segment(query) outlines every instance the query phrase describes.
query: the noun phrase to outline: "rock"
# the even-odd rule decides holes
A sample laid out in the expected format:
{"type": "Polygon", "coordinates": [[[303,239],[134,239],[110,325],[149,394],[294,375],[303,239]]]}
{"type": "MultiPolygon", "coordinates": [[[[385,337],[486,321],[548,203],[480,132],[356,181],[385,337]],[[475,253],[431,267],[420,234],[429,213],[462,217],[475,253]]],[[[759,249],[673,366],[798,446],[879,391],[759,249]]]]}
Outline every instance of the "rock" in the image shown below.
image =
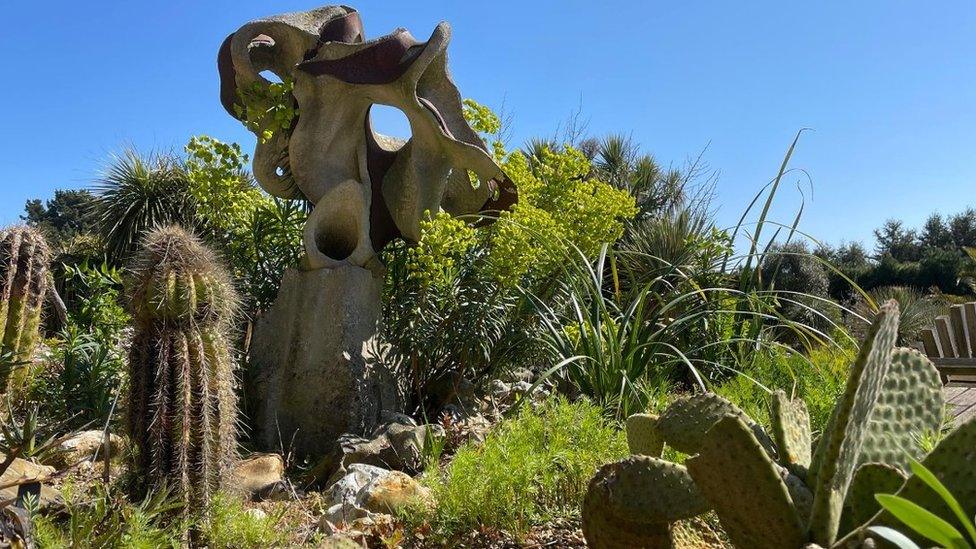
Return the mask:
{"type": "MultiPolygon", "coordinates": [[[[99,430],[88,430],[76,434],[60,443],[56,452],[52,454],[51,463],[57,467],[66,467],[96,456],[98,461],[104,460],[105,453],[103,448],[104,432],[99,430]]],[[[113,457],[119,455],[123,446],[123,439],[118,435],[110,434],[110,450],[113,457]]]]}
{"type": "Polygon", "coordinates": [[[484,442],[487,436],[491,430],[493,425],[484,415],[475,415],[466,418],[458,423],[458,430],[462,439],[480,444],[484,442]]]}
{"type": "Polygon", "coordinates": [[[381,410],[397,410],[399,402],[395,380],[378,360],[372,360],[381,312],[380,298],[382,279],[366,269],[352,266],[343,267],[303,271],[292,269],[285,272],[276,302],[256,323],[250,353],[255,374],[250,388],[256,441],[265,450],[277,449],[283,442],[291,446],[298,458],[324,455],[332,451],[340,435],[347,433],[366,435],[379,423],[381,410]]]}
{"type": "Polygon", "coordinates": [[[295,501],[304,497],[304,491],[296,489],[292,483],[286,480],[284,480],[272,484],[259,491],[254,495],[254,499],[258,501],[295,501]]]}
{"type": "Polygon", "coordinates": [[[394,422],[378,427],[373,434],[373,438],[367,439],[350,435],[344,435],[340,438],[333,451],[320,461],[314,470],[313,477],[320,482],[326,480],[327,484],[335,481],[335,474],[344,474],[349,465],[357,463],[372,465],[393,470],[416,472],[422,465],[423,451],[428,433],[436,437],[444,437],[444,429],[438,425],[424,425],[420,426],[394,422]]]}
{"type": "MultiPolygon", "coordinates": [[[[56,473],[55,467],[37,464],[17,457],[0,478],[0,484],[4,485],[22,480],[41,479],[49,477],[56,473]]],[[[47,484],[41,484],[39,499],[41,509],[61,508],[64,504],[64,500],[59,491],[47,484]]],[[[19,487],[15,486],[0,490],[0,500],[17,499],[19,487]]],[[[0,453],[0,461],[6,458],[0,453]]]]}
{"type": "Polygon", "coordinates": [[[266,497],[266,493],[278,485],[284,483],[284,460],[279,454],[255,454],[240,461],[233,466],[229,480],[229,490],[250,497],[266,497]]]}
{"type": "Polygon", "coordinates": [[[358,493],[374,479],[392,472],[375,466],[363,464],[351,464],[348,468],[345,475],[340,478],[330,486],[325,495],[325,503],[329,506],[325,515],[322,520],[335,525],[351,522],[366,515],[367,511],[357,505],[358,493]]]}
{"type": "Polygon", "coordinates": [[[494,380],[490,385],[490,389],[492,397],[496,403],[503,409],[507,409],[523,398],[531,392],[531,397],[528,401],[535,404],[542,402],[547,397],[548,393],[545,387],[541,384],[533,389],[533,383],[525,380],[517,380],[509,383],[499,380],[494,380]]]}
{"type": "Polygon", "coordinates": [[[489,389],[493,397],[497,399],[509,394],[511,391],[511,384],[503,381],[499,379],[496,379],[491,381],[489,385],[489,389]]]}
{"type": "Polygon", "coordinates": [[[423,452],[428,434],[437,437],[443,437],[443,429],[436,425],[412,426],[394,423],[387,426],[383,433],[389,442],[389,448],[388,455],[383,456],[390,469],[412,472],[418,471],[422,464],[423,452]]]}
{"type": "Polygon", "coordinates": [[[338,536],[326,538],[317,547],[317,549],[362,549],[362,545],[344,537],[338,536]]]}
{"type": "Polygon", "coordinates": [[[249,508],[245,513],[246,515],[255,520],[262,520],[267,518],[266,512],[261,509],[257,508],[249,508]]]}
{"type": "Polygon", "coordinates": [[[508,374],[505,379],[510,382],[527,382],[531,384],[535,381],[537,376],[532,370],[523,367],[515,369],[508,374]]]}
{"type": "Polygon", "coordinates": [[[397,510],[409,505],[420,503],[429,503],[431,495],[428,489],[422,486],[411,477],[395,470],[392,474],[375,479],[363,489],[360,503],[364,509],[372,513],[395,514],[397,510]]]}
{"type": "Polygon", "coordinates": [[[417,422],[409,416],[403,413],[387,410],[383,410],[380,414],[380,420],[381,424],[399,423],[400,424],[412,426],[417,426],[417,422]]]}
{"type": "Polygon", "coordinates": [[[327,533],[331,533],[333,527],[342,524],[350,524],[359,519],[371,518],[372,514],[391,514],[401,507],[417,502],[425,502],[430,500],[430,492],[405,473],[383,469],[379,467],[362,464],[351,464],[348,469],[347,474],[334,483],[325,493],[325,499],[328,509],[319,522],[320,528],[327,533]]]}

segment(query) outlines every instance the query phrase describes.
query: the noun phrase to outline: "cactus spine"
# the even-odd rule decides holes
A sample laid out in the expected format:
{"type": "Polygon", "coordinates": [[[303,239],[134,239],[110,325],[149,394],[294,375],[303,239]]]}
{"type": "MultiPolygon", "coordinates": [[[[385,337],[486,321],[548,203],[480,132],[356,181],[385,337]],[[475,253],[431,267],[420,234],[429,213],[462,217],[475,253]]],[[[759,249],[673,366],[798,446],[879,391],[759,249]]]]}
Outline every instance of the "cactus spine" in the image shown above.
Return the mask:
{"type": "Polygon", "coordinates": [[[177,227],[156,230],[147,237],[134,262],[130,284],[130,296],[135,328],[130,354],[130,376],[128,429],[135,451],[135,467],[145,488],[168,488],[187,505],[205,505],[223,480],[235,456],[236,448],[236,403],[233,366],[228,344],[227,331],[236,309],[237,299],[229,279],[211,252],[196,239],[177,227]]]}
{"type": "MultiPolygon", "coordinates": [[[[15,360],[29,360],[38,341],[42,310],[49,282],[49,270],[50,252],[43,236],[35,229],[20,224],[0,231],[0,307],[0,340],[3,354],[11,353],[15,360]]],[[[0,380],[0,390],[18,387],[23,378],[22,374],[9,376],[7,371],[0,380]]]]}

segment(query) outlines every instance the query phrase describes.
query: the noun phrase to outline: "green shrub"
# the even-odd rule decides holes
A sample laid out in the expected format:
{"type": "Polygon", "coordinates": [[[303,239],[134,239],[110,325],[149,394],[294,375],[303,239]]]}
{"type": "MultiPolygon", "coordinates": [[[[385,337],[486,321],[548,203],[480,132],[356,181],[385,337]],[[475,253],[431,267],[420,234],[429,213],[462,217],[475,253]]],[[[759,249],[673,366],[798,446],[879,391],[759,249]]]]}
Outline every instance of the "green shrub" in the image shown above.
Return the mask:
{"type": "Polygon", "coordinates": [[[60,281],[65,292],[68,321],[63,330],[49,343],[51,351],[43,368],[36,369],[30,384],[28,394],[32,400],[39,403],[43,416],[65,422],[69,427],[78,428],[94,422],[94,427],[101,428],[110,416],[117,392],[125,382],[125,362],[121,346],[122,332],[130,318],[120,303],[121,276],[118,271],[104,264],[96,268],[83,261],[78,264],[62,264],[64,271],[60,281]]]}
{"type": "Polygon", "coordinates": [[[61,489],[65,499],[65,515],[50,516],[38,515],[33,516],[36,544],[41,549],[62,549],[68,547],[75,549],[152,549],[168,547],[177,548],[182,546],[181,539],[187,530],[184,521],[172,520],[171,513],[174,507],[161,492],[149,496],[139,504],[132,504],[119,495],[113,495],[102,485],[98,485],[89,493],[79,493],[72,484],[67,484],[61,489]]]}
{"type": "MultiPolygon", "coordinates": [[[[825,346],[812,350],[808,356],[786,348],[768,349],[756,354],[751,362],[739,375],[716,388],[716,392],[732,401],[758,422],[768,427],[769,394],[763,387],[773,390],[782,389],[803,399],[808,406],[813,431],[820,431],[826,425],[838,396],[843,390],[849,367],[856,354],[856,349],[852,344],[842,348],[825,346]]],[[[839,341],[847,341],[846,337],[835,337],[839,341]]]]}
{"type": "Polygon", "coordinates": [[[96,421],[95,428],[99,428],[110,418],[115,397],[125,378],[125,360],[119,350],[94,333],[81,331],[77,326],[71,325],[60,336],[61,340],[55,349],[55,356],[61,367],[58,376],[54,401],[64,403],[60,412],[66,416],[75,418],[73,424],[79,427],[90,421],[96,421]]]}
{"type": "Polygon", "coordinates": [[[112,494],[100,484],[83,493],[74,485],[68,482],[63,489],[66,501],[66,513],[49,516],[38,514],[33,517],[37,544],[40,549],[62,549],[68,547],[79,549],[153,549],[167,547],[185,547],[192,530],[193,547],[208,547],[212,549],[261,549],[287,546],[288,530],[280,527],[283,511],[272,513],[263,517],[249,514],[240,499],[219,492],[210,502],[203,517],[194,522],[176,517],[172,512],[179,508],[161,492],[154,493],[138,504],[131,503],[119,493],[112,494]]]}
{"type": "Polygon", "coordinates": [[[454,535],[485,529],[523,535],[534,525],[558,516],[568,516],[577,513],[589,479],[601,464],[620,458],[628,453],[624,435],[604,420],[600,408],[586,402],[570,403],[563,399],[549,401],[537,410],[525,408],[514,418],[504,422],[489,435],[483,445],[468,444],[459,449],[451,463],[443,470],[428,470],[423,481],[432,491],[435,507],[414,509],[405,519],[411,525],[429,524],[433,536],[445,541],[454,535]]]}
{"type": "Polygon", "coordinates": [[[211,549],[260,549],[284,546],[287,540],[287,530],[279,527],[282,517],[281,511],[263,516],[259,516],[248,513],[240,499],[223,493],[218,493],[212,498],[199,530],[205,545],[211,549]]]}

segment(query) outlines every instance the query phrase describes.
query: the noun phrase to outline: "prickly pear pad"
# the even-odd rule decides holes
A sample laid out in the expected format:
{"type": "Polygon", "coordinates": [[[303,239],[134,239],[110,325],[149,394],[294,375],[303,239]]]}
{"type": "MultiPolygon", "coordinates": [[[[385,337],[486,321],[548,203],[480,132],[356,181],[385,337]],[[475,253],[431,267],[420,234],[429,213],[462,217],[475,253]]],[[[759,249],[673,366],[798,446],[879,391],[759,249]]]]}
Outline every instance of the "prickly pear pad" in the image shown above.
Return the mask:
{"type": "Polygon", "coordinates": [[[930,360],[914,349],[899,348],[894,351],[889,369],[868,426],[858,462],[863,463],[871,462],[884,463],[900,467],[906,474],[910,472],[909,463],[912,458],[921,459],[924,454],[918,440],[924,435],[937,433],[941,429],[945,404],[942,390],[943,386],[937,370],[930,360]]]}
{"type": "Polygon", "coordinates": [[[784,391],[779,390],[773,394],[771,404],[771,415],[773,436],[777,447],[780,463],[801,479],[805,479],[811,460],[811,433],[810,418],[806,405],[802,400],[789,398],[784,391]]]}
{"type": "Polygon", "coordinates": [[[813,541],[825,546],[831,546],[837,537],[844,501],[868,428],[868,423],[883,387],[890,364],[898,331],[899,312],[897,302],[890,300],[882,306],[862,345],[857,359],[851,369],[844,392],[839,399],[827,428],[815,455],[811,470],[814,476],[810,484],[815,494],[810,526],[813,541]]]}
{"type": "Polygon", "coordinates": [[[736,547],[760,549],[777,549],[787,547],[801,547],[806,541],[806,532],[795,510],[793,501],[777,467],[756,437],[752,429],[738,416],[728,414],[710,429],[701,447],[699,455],[688,460],[688,470],[701,492],[716,511],[724,528],[736,547]]]}
{"type": "Polygon", "coordinates": [[[631,454],[644,455],[655,457],[660,457],[663,451],[664,441],[658,432],[656,427],[658,416],[650,414],[634,414],[627,418],[625,425],[628,444],[631,454]]]}

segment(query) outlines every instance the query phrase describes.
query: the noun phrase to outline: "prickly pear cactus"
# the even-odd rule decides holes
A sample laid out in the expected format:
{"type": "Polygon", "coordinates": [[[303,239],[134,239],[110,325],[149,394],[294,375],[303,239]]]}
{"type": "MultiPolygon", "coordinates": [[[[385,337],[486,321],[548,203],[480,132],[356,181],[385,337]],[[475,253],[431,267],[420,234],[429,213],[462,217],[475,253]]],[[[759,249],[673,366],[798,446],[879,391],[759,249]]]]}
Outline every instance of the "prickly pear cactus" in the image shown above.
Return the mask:
{"type": "Polygon", "coordinates": [[[769,456],[751,428],[738,415],[726,415],[708,431],[698,454],[687,461],[688,470],[698,488],[717,513],[726,532],[737,548],[776,549],[801,546],[807,541],[805,528],[795,509],[795,504],[777,466],[769,456]]]}
{"type": "Polygon", "coordinates": [[[919,443],[920,436],[938,433],[942,426],[945,403],[942,390],[943,386],[936,368],[924,355],[913,349],[897,348],[892,356],[890,366],[870,420],[858,460],[859,463],[877,462],[897,466],[908,474],[910,460],[923,458],[924,452],[919,443]]]}
{"type": "MultiPolygon", "coordinates": [[[[949,433],[921,463],[934,474],[941,483],[946,486],[962,507],[966,517],[976,516],[976,418],[972,418],[949,433]]],[[[965,531],[963,526],[959,524],[955,516],[942,500],[940,496],[932,490],[919,478],[913,475],[904,484],[897,494],[933,513],[952,524],[961,532],[965,531]]],[[[917,536],[888,513],[883,513],[872,522],[877,525],[891,526],[923,543],[917,536]]]]}
{"type": "Polygon", "coordinates": [[[833,545],[838,533],[844,500],[868,431],[868,424],[885,381],[897,336],[899,313],[897,303],[892,300],[882,306],[862,345],[857,359],[851,369],[844,392],[839,399],[817,451],[811,469],[813,476],[809,485],[814,488],[814,504],[810,522],[810,529],[813,541],[825,546],[833,545]]]}
{"type": "Polygon", "coordinates": [[[882,509],[874,496],[879,493],[896,493],[906,481],[906,476],[901,469],[895,466],[883,463],[864,463],[859,466],[855,474],[844,503],[844,511],[842,519],[841,532],[846,533],[864,524],[882,509]]]}
{"type": "Polygon", "coordinates": [[[591,480],[582,506],[583,531],[589,547],[597,549],[620,549],[638,547],[653,549],[664,549],[672,547],[671,524],[678,520],[687,519],[709,511],[708,507],[685,468],[680,465],[648,456],[632,456],[623,460],[603,466],[591,480]]]}
{"type": "Polygon", "coordinates": [[[209,250],[181,229],[172,227],[155,231],[147,237],[135,260],[130,290],[135,329],[130,354],[130,375],[128,428],[135,452],[135,470],[146,488],[168,487],[190,509],[207,503],[229,469],[236,452],[236,405],[233,365],[226,333],[235,310],[236,297],[228,277],[209,250]]]}
{"type": "Polygon", "coordinates": [[[657,430],[668,445],[681,452],[688,454],[697,453],[709,429],[727,415],[734,415],[741,418],[756,434],[763,446],[772,451],[772,443],[758,425],[744,412],[728,400],[712,392],[678,398],[661,415],[657,422],[657,430]]]}
{"type": "MultiPolygon", "coordinates": [[[[49,272],[50,252],[45,240],[39,231],[23,224],[0,230],[0,343],[0,352],[13,354],[16,360],[29,360],[38,341],[42,310],[49,282],[49,272]]],[[[0,379],[0,391],[19,386],[24,376],[22,370],[8,378],[0,379]]]]}
{"type": "Polygon", "coordinates": [[[792,399],[782,390],[774,392],[770,405],[773,437],[776,444],[780,463],[801,479],[805,479],[811,460],[811,430],[809,414],[805,403],[799,399],[792,399]]]}
{"type": "Polygon", "coordinates": [[[627,418],[625,425],[626,434],[629,448],[631,453],[637,455],[645,455],[655,457],[661,457],[664,445],[664,441],[658,432],[656,426],[658,416],[651,414],[634,414],[627,418]]]}
{"type": "Polygon", "coordinates": [[[794,509],[802,524],[806,524],[812,510],[813,500],[813,493],[802,479],[788,470],[787,468],[777,464],[778,473],[786,486],[794,505],[794,509]]]}

